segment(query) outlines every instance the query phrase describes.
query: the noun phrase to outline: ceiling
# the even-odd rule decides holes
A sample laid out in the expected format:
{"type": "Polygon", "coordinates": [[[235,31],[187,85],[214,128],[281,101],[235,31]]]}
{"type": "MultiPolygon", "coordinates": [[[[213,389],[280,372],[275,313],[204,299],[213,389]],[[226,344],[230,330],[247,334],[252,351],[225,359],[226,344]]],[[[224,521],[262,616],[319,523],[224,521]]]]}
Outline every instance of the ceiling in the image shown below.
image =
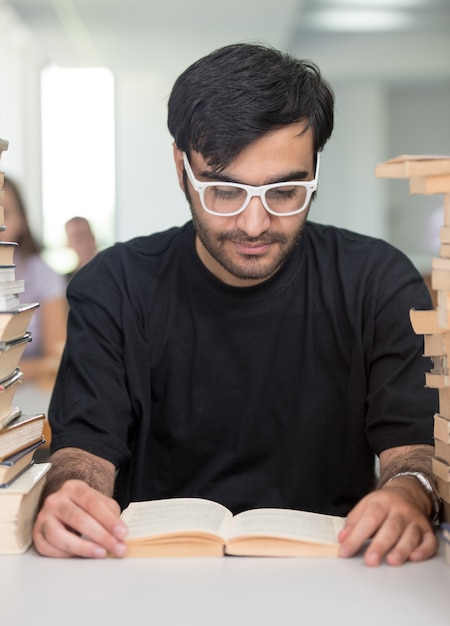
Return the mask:
{"type": "Polygon", "coordinates": [[[189,2],[182,0],[0,0],[0,5],[12,7],[36,37],[48,60],[60,65],[104,65],[115,69],[165,61],[170,54],[180,56],[180,63],[184,66],[183,49],[202,45],[201,52],[227,43],[252,39],[266,41],[288,50],[295,50],[297,43],[305,39],[329,36],[345,38],[360,34],[389,33],[424,33],[450,36],[450,0],[229,0],[225,1],[197,0],[189,2]]]}

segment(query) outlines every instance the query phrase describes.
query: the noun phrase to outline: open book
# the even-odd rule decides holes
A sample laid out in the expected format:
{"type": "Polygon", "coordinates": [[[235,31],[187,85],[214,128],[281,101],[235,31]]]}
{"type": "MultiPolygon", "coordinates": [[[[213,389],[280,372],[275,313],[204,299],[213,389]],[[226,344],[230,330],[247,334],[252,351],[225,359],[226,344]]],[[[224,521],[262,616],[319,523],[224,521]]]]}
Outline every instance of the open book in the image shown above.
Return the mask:
{"type": "Polygon", "coordinates": [[[128,548],[127,557],[185,557],[204,556],[219,557],[224,555],[255,556],[325,557],[337,556],[339,547],[337,536],[345,523],[345,518],[315,513],[276,508],[256,509],[243,512],[234,516],[227,508],[218,503],[209,500],[196,498],[176,498],[132,503],[122,512],[121,516],[129,531],[126,541],[128,548]]]}

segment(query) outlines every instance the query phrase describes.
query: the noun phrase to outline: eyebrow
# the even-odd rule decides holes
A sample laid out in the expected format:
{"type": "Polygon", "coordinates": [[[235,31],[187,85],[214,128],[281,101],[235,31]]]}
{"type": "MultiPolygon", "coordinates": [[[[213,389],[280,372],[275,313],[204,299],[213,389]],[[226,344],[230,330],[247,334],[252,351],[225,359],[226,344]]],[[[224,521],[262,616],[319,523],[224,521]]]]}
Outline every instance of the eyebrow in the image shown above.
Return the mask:
{"type": "MultiPolygon", "coordinates": [[[[295,170],[281,177],[276,177],[267,181],[263,185],[279,183],[299,181],[303,181],[308,178],[309,172],[305,170],[295,170]]],[[[199,175],[213,182],[223,182],[249,185],[248,184],[239,180],[234,179],[226,175],[209,170],[202,171],[199,175]]]]}

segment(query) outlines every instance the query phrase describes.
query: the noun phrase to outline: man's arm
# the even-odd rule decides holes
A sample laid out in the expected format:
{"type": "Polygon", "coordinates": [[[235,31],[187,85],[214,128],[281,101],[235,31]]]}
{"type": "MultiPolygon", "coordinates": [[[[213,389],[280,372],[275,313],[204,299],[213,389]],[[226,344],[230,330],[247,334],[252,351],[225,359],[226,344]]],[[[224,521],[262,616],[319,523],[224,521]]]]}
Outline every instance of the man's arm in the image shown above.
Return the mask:
{"type": "Polygon", "coordinates": [[[391,565],[399,565],[408,560],[415,561],[422,561],[434,555],[437,549],[437,540],[430,521],[433,511],[432,500],[418,479],[410,475],[396,476],[405,472],[420,472],[433,480],[431,460],[433,455],[433,447],[425,445],[410,445],[388,449],[380,454],[380,480],[377,489],[361,500],[348,515],[346,526],[340,536],[341,547],[340,556],[351,556],[361,549],[367,540],[372,539],[365,553],[366,564],[374,566],[379,565],[383,558],[391,565]]]}
{"type": "Polygon", "coordinates": [[[120,518],[120,507],[112,497],[115,477],[115,468],[112,463],[85,451],[74,448],[65,448],[57,451],[51,456],[52,467],[47,476],[47,480],[41,500],[41,506],[34,525],[33,538],[35,548],[42,555],[52,557],[62,557],[78,556],[96,558],[105,557],[109,552],[119,557],[124,555],[126,550],[124,540],[127,530],[120,518]]]}

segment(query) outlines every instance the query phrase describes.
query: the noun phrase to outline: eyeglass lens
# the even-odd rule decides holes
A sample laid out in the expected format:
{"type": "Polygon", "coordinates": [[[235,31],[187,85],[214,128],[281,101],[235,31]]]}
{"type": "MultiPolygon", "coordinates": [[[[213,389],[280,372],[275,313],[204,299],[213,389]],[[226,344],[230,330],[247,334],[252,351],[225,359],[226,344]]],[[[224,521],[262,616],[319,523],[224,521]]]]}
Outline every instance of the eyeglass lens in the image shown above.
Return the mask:
{"type": "MultiPolygon", "coordinates": [[[[226,214],[238,211],[247,203],[248,191],[230,184],[221,184],[208,187],[204,189],[204,202],[209,211],[216,213],[226,214]]],[[[270,188],[264,192],[264,198],[267,205],[273,212],[282,214],[297,211],[303,207],[307,199],[307,192],[305,187],[300,185],[291,184],[287,186],[279,186],[270,188]]]]}

